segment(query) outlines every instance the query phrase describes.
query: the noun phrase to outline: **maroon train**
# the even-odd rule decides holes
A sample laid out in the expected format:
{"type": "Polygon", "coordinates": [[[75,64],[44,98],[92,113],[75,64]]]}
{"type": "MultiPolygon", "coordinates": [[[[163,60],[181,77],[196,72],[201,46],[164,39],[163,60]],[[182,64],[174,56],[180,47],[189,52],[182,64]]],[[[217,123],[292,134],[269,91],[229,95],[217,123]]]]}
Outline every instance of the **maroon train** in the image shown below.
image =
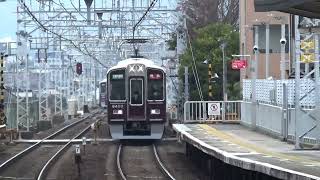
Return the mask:
{"type": "Polygon", "coordinates": [[[166,75],[163,68],[154,64],[152,61],[142,58],[134,58],[121,61],[115,66],[109,69],[107,76],[107,92],[108,96],[107,101],[109,127],[112,138],[117,139],[161,139],[163,133],[166,120],[166,75]]]}
{"type": "Polygon", "coordinates": [[[99,84],[99,106],[103,108],[106,108],[107,106],[107,88],[106,90],[107,86],[107,79],[102,80],[99,84]]]}

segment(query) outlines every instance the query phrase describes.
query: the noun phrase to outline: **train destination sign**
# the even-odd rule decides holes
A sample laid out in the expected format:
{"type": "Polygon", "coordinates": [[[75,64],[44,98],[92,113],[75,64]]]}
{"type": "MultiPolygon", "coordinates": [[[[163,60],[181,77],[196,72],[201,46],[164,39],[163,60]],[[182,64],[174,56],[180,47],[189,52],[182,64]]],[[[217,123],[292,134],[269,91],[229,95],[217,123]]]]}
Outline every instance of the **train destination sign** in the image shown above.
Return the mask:
{"type": "Polygon", "coordinates": [[[155,74],[151,74],[149,75],[149,79],[154,80],[162,79],[162,78],[161,74],[157,74],[159,73],[155,74]]]}
{"type": "Polygon", "coordinates": [[[113,80],[122,79],[124,78],[123,74],[113,74],[112,77],[113,80]]]}

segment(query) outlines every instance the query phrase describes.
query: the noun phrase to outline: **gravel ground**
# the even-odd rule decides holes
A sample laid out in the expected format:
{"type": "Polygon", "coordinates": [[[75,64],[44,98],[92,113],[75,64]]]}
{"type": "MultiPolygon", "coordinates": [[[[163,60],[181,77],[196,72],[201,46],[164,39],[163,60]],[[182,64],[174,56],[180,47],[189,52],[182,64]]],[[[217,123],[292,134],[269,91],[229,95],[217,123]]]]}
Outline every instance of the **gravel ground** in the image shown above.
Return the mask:
{"type": "MultiPolygon", "coordinates": [[[[50,135],[51,134],[52,134],[58,130],[72,123],[81,119],[83,119],[79,117],[77,118],[73,118],[69,120],[67,120],[64,122],[59,124],[55,124],[54,127],[45,131],[41,131],[35,134],[34,133],[33,139],[42,139],[50,135]]],[[[83,115],[86,116],[87,116],[87,114],[83,115]]]]}
{"type": "Polygon", "coordinates": [[[128,180],[141,179],[166,179],[166,177],[158,166],[157,162],[154,156],[152,146],[148,145],[144,146],[136,145],[138,146],[133,146],[125,145],[122,150],[121,159],[121,167],[123,172],[126,176],[128,180]]]}
{"type": "Polygon", "coordinates": [[[176,136],[176,134],[172,127],[173,126],[168,125],[166,126],[165,127],[163,135],[163,138],[175,138],[176,136]]]}
{"type": "MultiPolygon", "coordinates": [[[[97,145],[87,144],[85,155],[82,145],[81,148],[82,157],[81,170],[81,176],[78,175],[77,167],[74,160],[74,146],[73,146],[61,156],[58,160],[51,168],[46,179],[55,180],[120,180],[116,164],[116,158],[119,142],[101,142],[97,145]]],[[[128,177],[129,180],[134,179],[166,179],[159,168],[153,155],[153,150],[150,142],[145,143],[137,142],[126,142],[126,144],[123,148],[121,161],[123,170],[128,177]]],[[[170,141],[172,142],[157,142],[158,153],[165,167],[175,176],[177,180],[203,180],[207,179],[204,172],[187,159],[185,155],[185,146],[179,143],[170,141]]]]}
{"type": "MultiPolygon", "coordinates": [[[[86,144],[86,153],[81,145],[82,161],[80,165],[81,173],[79,176],[77,166],[74,159],[75,149],[73,145],[60,157],[50,169],[46,179],[69,180],[115,180],[119,179],[116,163],[116,158],[119,142],[99,142],[98,145],[86,144]]],[[[121,161],[123,170],[129,180],[134,179],[167,179],[161,171],[154,157],[151,142],[130,142],[126,142],[123,148],[121,161]]],[[[202,170],[198,168],[187,159],[185,155],[185,145],[173,141],[169,142],[158,141],[157,146],[159,155],[166,168],[178,179],[188,180],[207,179],[202,170]]],[[[61,146],[55,145],[43,145],[18,161],[29,163],[16,163],[11,166],[0,173],[0,179],[7,179],[5,177],[11,177],[29,179],[34,179],[44,164],[61,146]]],[[[56,139],[69,138],[77,133],[82,129],[98,119],[101,119],[101,126],[98,132],[98,138],[111,138],[108,128],[106,114],[101,113],[93,118],[84,121],[89,123],[80,123],[73,128],[55,138],[56,139]]],[[[29,144],[16,144],[18,145],[5,147],[0,154],[0,163],[27,147],[29,144]]],[[[55,131],[72,122],[80,119],[72,119],[56,126],[50,130],[38,133],[34,137],[38,139],[45,137],[51,134],[55,131]]],[[[164,138],[174,137],[176,136],[170,127],[167,127],[164,133],[164,138]]],[[[84,135],[88,138],[94,138],[93,131],[91,130],[84,135]]],[[[1,152],[1,144],[0,149],[1,152]]]]}
{"type": "MultiPolygon", "coordinates": [[[[85,117],[89,115],[90,114],[84,114],[83,117],[71,118],[73,119],[66,120],[62,123],[58,124],[55,124],[54,127],[45,131],[41,131],[35,134],[34,133],[33,139],[42,139],[50,135],[51,134],[52,134],[58,130],[66,126],[67,125],[68,125],[85,117]]],[[[103,111],[102,113],[101,111],[101,113],[96,115],[96,117],[105,116],[103,111]]],[[[90,110],[90,112],[95,112],[95,110],[90,110]]]]}
{"type": "Polygon", "coordinates": [[[164,165],[173,176],[178,180],[201,180],[208,179],[208,178],[202,170],[195,166],[192,162],[188,160],[185,154],[185,148],[184,143],[180,143],[174,142],[170,141],[172,142],[159,142],[156,144],[157,146],[158,153],[161,160],[164,165]]]}
{"type": "Polygon", "coordinates": [[[0,144],[0,164],[1,164],[7,160],[12,157],[16,154],[20,152],[26,148],[30,146],[30,144],[11,144],[4,143],[0,144]]]}
{"type": "Polygon", "coordinates": [[[35,179],[35,178],[49,158],[50,157],[62,146],[56,145],[40,145],[42,146],[38,147],[34,150],[25,156],[18,160],[13,164],[6,168],[4,171],[0,172],[0,175],[1,179],[9,179],[9,177],[12,179],[16,178],[19,179],[35,179]]]}
{"type": "MultiPolygon", "coordinates": [[[[0,173],[0,179],[17,178],[30,179],[34,179],[39,172],[42,167],[47,161],[58,149],[62,147],[61,145],[47,145],[45,144],[38,147],[30,152],[25,156],[18,160],[13,164],[9,166],[0,173]]],[[[7,145],[3,143],[0,146],[0,161],[1,163],[30,146],[30,144],[25,144],[7,145]]],[[[102,118],[104,117],[99,115],[95,118],[91,118],[80,123],[76,125],[62,134],[57,136],[56,139],[61,138],[59,139],[66,138],[70,138],[75,135],[81,130],[86,127],[97,118],[102,118]]],[[[61,124],[47,131],[37,134],[36,138],[43,138],[47,136],[66,125],[71,123],[71,121],[61,124]]],[[[73,122],[80,119],[74,119],[73,122]]]]}
{"type": "Polygon", "coordinates": [[[65,131],[54,137],[54,139],[69,139],[74,137],[75,136],[81,131],[92,123],[96,121],[96,118],[89,118],[69,128],[65,131]]]}
{"type": "Polygon", "coordinates": [[[81,170],[81,174],[79,177],[77,166],[74,160],[74,147],[70,147],[68,151],[62,156],[60,158],[50,170],[49,175],[48,173],[47,179],[54,180],[54,179],[61,180],[93,180],[118,179],[115,174],[117,174],[115,161],[117,148],[117,145],[110,143],[101,143],[97,145],[90,144],[86,145],[86,150],[85,154],[82,146],[81,148],[82,158],[82,162],[80,166],[81,170]]]}
{"type": "MultiPolygon", "coordinates": [[[[97,134],[97,138],[102,138],[111,139],[110,133],[109,132],[107,118],[105,117],[101,117],[102,121],[101,119],[101,125],[97,132],[98,136],[97,134]]],[[[91,130],[86,134],[86,138],[94,138],[94,132],[91,130]]]]}
{"type": "MultiPolygon", "coordinates": [[[[67,139],[72,138],[76,135],[83,129],[93,123],[97,120],[99,119],[103,119],[104,117],[104,115],[99,115],[99,114],[91,118],[89,118],[71,127],[67,130],[63,132],[55,137],[53,138],[56,139],[67,139]]],[[[88,135],[92,132],[91,128],[87,134],[88,135]]]]}

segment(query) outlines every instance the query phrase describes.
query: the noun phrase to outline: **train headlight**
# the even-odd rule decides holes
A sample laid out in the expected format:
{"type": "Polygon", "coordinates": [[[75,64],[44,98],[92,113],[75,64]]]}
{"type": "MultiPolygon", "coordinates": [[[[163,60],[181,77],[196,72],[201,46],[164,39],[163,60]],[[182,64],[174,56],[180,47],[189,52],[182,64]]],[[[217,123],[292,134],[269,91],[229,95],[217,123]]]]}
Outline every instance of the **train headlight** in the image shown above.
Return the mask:
{"type": "Polygon", "coordinates": [[[151,114],[158,115],[160,114],[160,109],[151,109],[151,114]]]}
{"type": "Polygon", "coordinates": [[[123,110],[113,110],[113,114],[120,115],[124,114],[123,113],[123,110]]]}

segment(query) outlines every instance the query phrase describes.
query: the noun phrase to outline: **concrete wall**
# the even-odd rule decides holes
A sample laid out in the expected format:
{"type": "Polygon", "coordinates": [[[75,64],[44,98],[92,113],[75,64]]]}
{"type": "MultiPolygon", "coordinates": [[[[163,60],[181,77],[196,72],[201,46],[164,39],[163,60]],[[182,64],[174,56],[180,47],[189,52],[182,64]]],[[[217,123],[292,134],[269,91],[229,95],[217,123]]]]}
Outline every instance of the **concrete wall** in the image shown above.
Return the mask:
{"type": "MultiPolygon", "coordinates": [[[[282,113],[281,115],[282,110],[280,107],[264,104],[257,104],[256,111],[257,117],[256,122],[256,126],[267,133],[271,133],[272,135],[279,136],[281,135],[281,119],[282,113]]],[[[251,116],[252,104],[249,102],[243,102],[241,106],[242,115],[241,118],[241,122],[245,125],[250,126],[252,121],[251,120],[251,116]]]]}
{"type": "MultiPolygon", "coordinates": [[[[282,108],[280,107],[264,104],[258,104],[256,108],[257,115],[256,124],[257,128],[261,131],[272,135],[277,137],[281,137],[282,127],[282,108]]],[[[316,122],[310,117],[304,115],[304,112],[298,112],[298,117],[297,128],[298,126],[297,132],[299,136],[303,134],[314,126],[316,122]]],[[[249,102],[242,102],[241,107],[241,123],[246,126],[251,126],[251,116],[252,104],[249,102]]],[[[295,109],[289,109],[288,128],[288,134],[290,140],[294,140],[295,132],[295,109]]],[[[303,142],[313,144],[315,144],[317,140],[315,139],[320,138],[320,127],[318,127],[309,133],[304,137],[303,142]]],[[[320,112],[315,112],[315,117],[320,112]]],[[[311,110],[306,110],[307,113],[311,110]]]]}

